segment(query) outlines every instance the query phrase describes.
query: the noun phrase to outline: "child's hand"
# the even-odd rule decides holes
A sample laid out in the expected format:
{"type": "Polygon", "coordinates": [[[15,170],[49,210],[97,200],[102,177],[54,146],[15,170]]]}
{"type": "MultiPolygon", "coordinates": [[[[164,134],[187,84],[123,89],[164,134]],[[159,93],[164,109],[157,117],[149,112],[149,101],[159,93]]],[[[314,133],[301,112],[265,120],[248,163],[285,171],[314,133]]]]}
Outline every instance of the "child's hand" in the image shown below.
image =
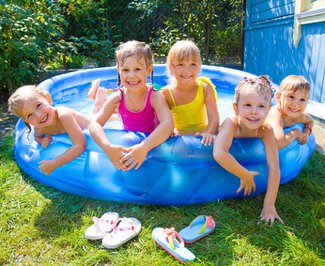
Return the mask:
{"type": "Polygon", "coordinates": [[[196,135],[194,136],[202,136],[202,138],[201,143],[206,146],[210,146],[213,143],[216,136],[214,134],[206,133],[202,133],[198,132],[194,134],[196,135]]]}
{"type": "Polygon", "coordinates": [[[299,143],[300,144],[302,145],[306,143],[308,139],[308,135],[300,130],[301,129],[296,128],[291,131],[293,132],[295,137],[299,143]]]}
{"type": "Polygon", "coordinates": [[[123,162],[123,167],[126,167],[126,170],[131,170],[134,166],[136,171],[139,168],[142,164],[146,158],[148,151],[143,143],[141,143],[128,148],[127,151],[128,152],[121,160],[122,164],[123,162]]]}
{"type": "Polygon", "coordinates": [[[44,136],[43,138],[42,136],[41,144],[42,148],[47,148],[51,142],[52,140],[52,136],[44,136]]]}
{"type": "Polygon", "coordinates": [[[57,167],[56,166],[53,160],[43,160],[38,163],[40,165],[39,168],[39,169],[47,175],[51,174],[57,167]]]}
{"type": "Polygon", "coordinates": [[[284,223],[280,216],[277,214],[275,206],[272,204],[273,205],[264,204],[263,208],[260,215],[260,219],[259,224],[261,221],[265,221],[265,223],[270,224],[272,227],[276,218],[281,224],[285,224],[284,223]]]}
{"type": "Polygon", "coordinates": [[[299,135],[299,139],[297,136],[297,139],[300,145],[302,145],[306,143],[308,139],[308,134],[307,133],[303,133],[299,135]]]}
{"type": "Polygon", "coordinates": [[[248,173],[247,175],[242,177],[240,180],[241,185],[237,191],[237,193],[244,189],[244,195],[247,196],[251,194],[252,190],[255,192],[256,190],[256,185],[254,181],[254,176],[259,174],[259,172],[253,171],[248,171],[248,173]]]}
{"type": "Polygon", "coordinates": [[[123,171],[128,170],[123,165],[121,162],[121,158],[122,159],[124,155],[123,153],[126,153],[127,151],[126,149],[120,146],[115,145],[111,145],[109,146],[105,146],[103,149],[110,160],[114,166],[118,169],[122,169],[123,171]]]}

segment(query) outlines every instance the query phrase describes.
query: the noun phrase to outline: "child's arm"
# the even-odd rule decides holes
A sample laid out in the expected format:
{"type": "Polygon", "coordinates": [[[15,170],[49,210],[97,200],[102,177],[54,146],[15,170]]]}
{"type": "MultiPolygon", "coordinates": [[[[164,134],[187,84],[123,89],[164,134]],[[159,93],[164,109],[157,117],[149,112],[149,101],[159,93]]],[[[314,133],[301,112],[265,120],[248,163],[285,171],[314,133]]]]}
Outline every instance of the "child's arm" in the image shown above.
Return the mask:
{"type": "Polygon", "coordinates": [[[81,128],[75,118],[72,110],[60,110],[58,114],[61,125],[69,136],[73,144],[71,147],[62,154],[55,158],[51,160],[44,160],[39,162],[40,166],[39,165],[40,170],[46,174],[50,174],[52,172],[57,168],[73,160],[79,156],[86,148],[86,140],[81,128]]]}
{"type": "Polygon", "coordinates": [[[254,180],[254,176],[260,173],[255,171],[250,171],[241,165],[239,163],[229,152],[230,147],[233,139],[237,124],[234,120],[236,118],[226,118],[222,124],[218,133],[215,139],[213,153],[215,160],[226,170],[240,178],[241,185],[237,191],[237,193],[244,189],[244,195],[250,195],[252,191],[256,191],[256,186],[254,180]]]}
{"type": "Polygon", "coordinates": [[[207,127],[205,131],[202,135],[203,136],[202,143],[205,145],[211,145],[213,142],[215,137],[215,133],[217,132],[219,125],[219,115],[216,100],[216,94],[213,88],[208,84],[204,83],[205,85],[204,93],[205,97],[205,102],[207,113],[208,123],[207,127]]]}
{"type": "Polygon", "coordinates": [[[304,130],[303,139],[299,139],[297,140],[301,143],[299,144],[305,144],[307,142],[308,138],[308,136],[312,133],[312,129],[314,124],[314,122],[312,118],[309,114],[304,113],[299,117],[300,122],[304,124],[304,130]]]}
{"type": "Polygon", "coordinates": [[[89,130],[92,137],[97,144],[101,147],[115,167],[119,169],[126,170],[121,161],[124,152],[127,152],[127,150],[120,146],[112,145],[109,141],[105,133],[103,126],[109,119],[114,112],[118,105],[120,92],[118,91],[109,96],[105,102],[103,106],[94,117],[89,126],[89,130]]]}
{"type": "Polygon", "coordinates": [[[155,111],[159,121],[159,125],[155,129],[146,139],[139,144],[133,146],[127,149],[129,153],[123,158],[124,166],[129,170],[135,167],[136,171],[140,167],[146,158],[148,152],[155,147],[159,145],[163,142],[173,133],[174,125],[173,119],[165,99],[163,97],[159,92],[153,92],[151,96],[151,104],[155,111]]]}
{"type": "Polygon", "coordinates": [[[267,123],[268,123],[272,126],[277,143],[277,146],[279,150],[285,147],[295,140],[295,139],[302,140],[304,136],[303,137],[303,132],[297,128],[290,131],[286,133],[284,131],[284,124],[282,116],[281,118],[281,113],[278,111],[276,106],[274,106],[269,113],[268,117],[267,118],[267,123]]]}
{"type": "Polygon", "coordinates": [[[260,217],[261,221],[264,221],[272,226],[276,218],[279,221],[283,224],[282,220],[276,211],[275,204],[278,190],[280,182],[280,173],[279,164],[278,151],[276,148],[276,142],[272,128],[269,126],[264,126],[262,132],[262,138],[265,148],[266,155],[268,168],[268,180],[267,189],[264,200],[263,207],[260,217]]]}
{"type": "Polygon", "coordinates": [[[50,143],[52,140],[52,136],[48,135],[46,135],[41,132],[36,128],[34,128],[34,139],[37,143],[42,144],[40,145],[44,148],[47,148],[50,143]]]}

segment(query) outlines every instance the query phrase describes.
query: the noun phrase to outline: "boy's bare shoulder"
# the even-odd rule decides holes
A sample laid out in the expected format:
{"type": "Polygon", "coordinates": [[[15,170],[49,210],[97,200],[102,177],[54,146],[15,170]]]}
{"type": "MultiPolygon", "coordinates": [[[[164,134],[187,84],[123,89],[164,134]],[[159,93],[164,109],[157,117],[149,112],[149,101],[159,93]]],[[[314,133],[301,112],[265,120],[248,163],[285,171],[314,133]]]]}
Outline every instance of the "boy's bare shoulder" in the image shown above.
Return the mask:
{"type": "Polygon", "coordinates": [[[67,117],[76,118],[80,118],[89,119],[85,115],[73,109],[66,107],[60,107],[56,108],[58,115],[59,118],[69,118],[67,117]]]}
{"type": "Polygon", "coordinates": [[[169,91],[170,87],[171,86],[167,85],[163,87],[159,90],[159,91],[162,95],[166,97],[168,94],[169,96],[169,91]]]}
{"type": "Polygon", "coordinates": [[[55,108],[59,116],[59,117],[66,116],[72,116],[76,115],[77,111],[74,110],[67,107],[59,107],[55,108]]]}
{"type": "Polygon", "coordinates": [[[277,119],[281,118],[281,114],[277,107],[276,106],[272,106],[267,116],[266,122],[267,121],[271,123],[275,121],[273,120],[279,120],[277,119]]]}

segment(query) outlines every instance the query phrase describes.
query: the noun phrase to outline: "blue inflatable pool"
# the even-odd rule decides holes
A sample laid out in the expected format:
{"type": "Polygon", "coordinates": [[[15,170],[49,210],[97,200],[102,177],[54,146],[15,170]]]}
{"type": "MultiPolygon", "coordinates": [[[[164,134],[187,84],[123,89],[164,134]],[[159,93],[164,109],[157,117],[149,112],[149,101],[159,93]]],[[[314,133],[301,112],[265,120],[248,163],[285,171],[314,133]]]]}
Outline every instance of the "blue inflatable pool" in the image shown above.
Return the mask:
{"type": "MultiPolygon", "coordinates": [[[[200,203],[224,199],[244,197],[242,193],[235,193],[239,186],[239,179],[226,171],[215,162],[212,155],[212,147],[201,146],[200,139],[192,136],[174,137],[169,139],[164,143],[151,151],[140,169],[124,172],[115,168],[100,148],[91,138],[88,129],[84,131],[87,141],[87,150],[75,160],[57,169],[51,174],[47,176],[38,169],[38,161],[55,157],[62,153],[72,144],[66,134],[55,136],[53,141],[48,148],[44,149],[31,138],[27,138],[27,130],[23,121],[19,120],[16,126],[14,150],[16,161],[23,171],[38,181],[65,192],[98,199],[164,205],[180,205],[200,203]]],[[[42,82],[39,86],[49,91],[53,98],[55,105],[65,105],[85,113],[91,113],[92,102],[87,99],[87,90],[90,86],[92,80],[99,78],[103,81],[101,85],[115,89],[117,76],[115,68],[109,67],[79,71],[57,76],[42,82]]],[[[242,165],[249,169],[261,172],[255,179],[257,189],[252,195],[260,194],[266,190],[268,172],[264,150],[264,145],[260,139],[235,139],[231,148],[231,152],[242,165]]],[[[296,177],[314,149],[315,145],[315,139],[312,133],[306,145],[300,145],[295,141],[285,148],[279,151],[281,172],[281,184],[286,183],[296,177]]],[[[228,94],[229,104],[231,108],[231,96],[239,80],[243,77],[252,75],[242,71],[221,67],[203,66],[202,75],[209,77],[216,85],[220,99],[228,94]]],[[[119,125],[112,125],[104,129],[112,143],[128,147],[142,141],[145,135],[137,132],[129,132],[119,129],[119,125]]],[[[162,86],[167,82],[165,65],[155,65],[154,70],[155,84],[162,86]]],[[[230,109],[224,110],[220,109],[221,117],[228,115],[230,109]]]]}

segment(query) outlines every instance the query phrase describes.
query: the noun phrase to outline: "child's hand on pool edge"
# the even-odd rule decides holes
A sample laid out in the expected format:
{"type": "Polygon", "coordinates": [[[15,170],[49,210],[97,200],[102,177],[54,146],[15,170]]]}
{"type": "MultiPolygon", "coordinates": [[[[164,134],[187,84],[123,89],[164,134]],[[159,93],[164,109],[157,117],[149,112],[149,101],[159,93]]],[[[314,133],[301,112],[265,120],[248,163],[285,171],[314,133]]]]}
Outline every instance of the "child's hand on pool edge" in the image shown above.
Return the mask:
{"type": "Polygon", "coordinates": [[[107,155],[109,159],[116,168],[120,170],[120,169],[124,171],[127,170],[125,166],[121,163],[121,160],[126,152],[127,152],[127,150],[121,146],[115,145],[106,145],[108,146],[104,146],[103,149],[107,155]]]}
{"type": "Polygon", "coordinates": [[[142,164],[146,158],[148,151],[145,145],[144,145],[142,141],[140,144],[137,144],[127,149],[127,153],[128,152],[122,159],[121,157],[121,162],[126,169],[126,170],[130,170],[135,167],[135,170],[139,169],[139,168],[142,164]]]}
{"type": "Polygon", "coordinates": [[[201,143],[206,146],[211,146],[209,145],[213,144],[214,140],[216,136],[214,134],[208,133],[202,133],[198,132],[194,134],[196,135],[194,136],[202,136],[202,138],[201,143]]]}
{"type": "Polygon", "coordinates": [[[52,136],[44,136],[43,138],[42,136],[41,143],[42,148],[47,148],[52,141],[53,137],[52,139],[52,136]]]}

